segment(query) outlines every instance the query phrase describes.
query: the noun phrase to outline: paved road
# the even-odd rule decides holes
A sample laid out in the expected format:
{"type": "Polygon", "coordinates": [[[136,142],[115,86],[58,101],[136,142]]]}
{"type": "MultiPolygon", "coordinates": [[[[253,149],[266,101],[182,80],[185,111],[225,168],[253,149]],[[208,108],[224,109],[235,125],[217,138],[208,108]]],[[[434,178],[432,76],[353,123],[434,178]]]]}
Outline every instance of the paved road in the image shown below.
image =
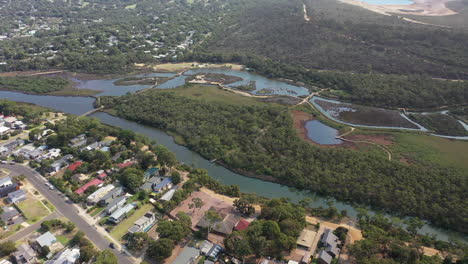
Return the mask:
{"type": "MultiPolygon", "coordinates": [[[[55,206],[57,211],[75,224],[77,228],[84,232],[89,239],[101,250],[109,249],[109,241],[100,234],[96,229],[96,228],[90,225],[79,215],[77,210],[71,201],[70,201],[60,192],[56,190],[51,190],[45,186],[46,179],[37,172],[26,166],[18,165],[0,164],[0,168],[5,168],[17,174],[23,174],[34,187],[55,206]]],[[[117,250],[113,250],[111,249],[118,258],[120,264],[130,264],[134,263],[131,259],[117,250]]]]}
{"type": "Polygon", "coordinates": [[[22,239],[26,237],[33,232],[38,229],[43,222],[48,220],[55,219],[60,217],[60,214],[55,211],[42,219],[39,221],[21,230],[13,235],[10,236],[1,240],[0,239],[0,243],[2,243],[8,241],[12,241],[14,242],[18,240],[22,239]]]}

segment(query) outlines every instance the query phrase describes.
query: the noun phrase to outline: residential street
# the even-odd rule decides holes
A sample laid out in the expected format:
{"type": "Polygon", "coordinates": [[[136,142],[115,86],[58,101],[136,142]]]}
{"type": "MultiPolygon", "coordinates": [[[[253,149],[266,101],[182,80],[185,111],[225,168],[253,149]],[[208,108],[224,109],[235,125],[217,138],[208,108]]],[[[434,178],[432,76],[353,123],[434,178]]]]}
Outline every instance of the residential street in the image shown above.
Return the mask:
{"type": "Polygon", "coordinates": [[[90,240],[101,250],[110,249],[118,258],[120,264],[128,264],[135,263],[127,255],[122,253],[118,250],[109,248],[110,243],[101,233],[96,230],[97,228],[90,225],[78,214],[78,211],[71,201],[66,198],[64,194],[57,190],[50,190],[45,184],[47,180],[37,172],[28,167],[21,165],[0,164],[0,168],[5,168],[18,175],[23,174],[34,187],[55,206],[57,211],[76,225],[76,227],[83,231],[90,240]]]}
{"type": "Polygon", "coordinates": [[[0,243],[2,243],[8,241],[12,241],[14,242],[24,238],[36,230],[41,227],[42,222],[58,218],[61,216],[58,212],[53,212],[53,213],[45,217],[39,221],[21,230],[13,235],[10,236],[1,240],[0,239],[0,243]]]}

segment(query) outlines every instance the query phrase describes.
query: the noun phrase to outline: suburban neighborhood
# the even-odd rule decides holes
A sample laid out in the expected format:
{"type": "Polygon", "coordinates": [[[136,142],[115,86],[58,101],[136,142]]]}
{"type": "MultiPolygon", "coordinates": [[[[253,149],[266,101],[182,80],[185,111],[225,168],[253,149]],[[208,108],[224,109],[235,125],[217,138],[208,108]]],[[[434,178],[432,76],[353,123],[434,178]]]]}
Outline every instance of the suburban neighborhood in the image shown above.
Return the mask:
{"type": "MultiPolygon", "coordinates": [[[[363,234],[352,221],[346,222],[346,212],[336,213],[335,207],[312,209],[306,209],[283,199],[268,199],[240,193],[238,186],[223,186],[204,171],[178,162],[174,154],[145,138],[129,132],[98,124],[91,119],[49,113],[47,117],[32,121],[19,116],[3,116],[5,127],[0,147],[1,153],[0,175],[1,218],[0,246],[5,248],[0,263],[46,263],[50,264],[79,263],[99,263],[99,259],[113,257],[119,263],[127,263],[212,264],[216,263],[307,264],[349,263],[349,246],[363,239],[363,234]]],[[[427,250],[427,254],[437,255],[441,252],[427,250]]]]}

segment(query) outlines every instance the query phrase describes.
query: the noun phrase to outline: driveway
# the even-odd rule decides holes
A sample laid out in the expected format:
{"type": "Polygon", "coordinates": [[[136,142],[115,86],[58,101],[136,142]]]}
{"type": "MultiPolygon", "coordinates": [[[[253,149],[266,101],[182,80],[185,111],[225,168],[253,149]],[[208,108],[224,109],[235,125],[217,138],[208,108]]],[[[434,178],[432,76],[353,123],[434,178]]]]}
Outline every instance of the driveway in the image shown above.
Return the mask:
{"type": "Polygon", "coordinates": [[[134,263],[127,255],[122,253],[118,250],[109,248],[109,242],[102,234],[98,232],[96,227],[90,225],[80,216],[72,201],[67,198],[64,194],[57,190],[51,190],[44,184],[48,181],[34,170],[26,166],[15,164],[16,165],[4,164],[0,164],[0,168],[5,168],[18,175],[24,175],[33,186],[48,200],[53,204],[58,212],[75,224],[77,228],[84,232],[89,239],[95,244],[97,248],[101,250],[110,249],[118,258],[120,264],[129,264],[134,263]]]}

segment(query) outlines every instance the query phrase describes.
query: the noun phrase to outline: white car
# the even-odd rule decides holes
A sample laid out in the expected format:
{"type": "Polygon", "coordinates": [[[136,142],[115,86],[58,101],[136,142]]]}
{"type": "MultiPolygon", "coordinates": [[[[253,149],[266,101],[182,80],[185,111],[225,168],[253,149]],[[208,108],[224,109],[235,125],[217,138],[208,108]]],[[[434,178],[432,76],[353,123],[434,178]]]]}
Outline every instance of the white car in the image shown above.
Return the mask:
{"type": "Polygon", "coordinates": [[[7,161],[3,161],[5,160],[1,161],[2,164],[7,164],[7,161]]]}

